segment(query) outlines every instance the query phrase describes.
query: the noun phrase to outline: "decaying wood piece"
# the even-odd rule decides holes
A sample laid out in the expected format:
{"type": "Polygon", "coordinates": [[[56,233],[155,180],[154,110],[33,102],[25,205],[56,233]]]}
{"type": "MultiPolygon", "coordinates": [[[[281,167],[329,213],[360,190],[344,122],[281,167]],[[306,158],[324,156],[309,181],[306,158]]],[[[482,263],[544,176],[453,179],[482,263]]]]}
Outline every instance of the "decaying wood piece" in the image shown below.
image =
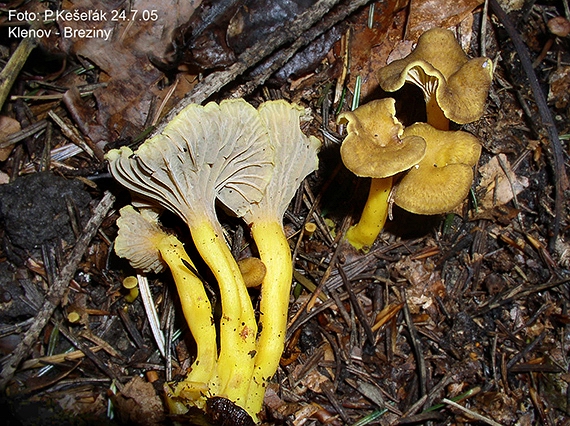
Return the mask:
{"type": "Polygon", "coordinates": [[[113,204],[115,199],[111,193],[107,192],[97,206],[92,216],[68,257],[64,266],[47,294],[43,305],[36,316],[35,321],[28,330],[12,354],[5,360],[0,378],[0,389],[4,389],[9,381],[13,376],[21,362],[28,353],[32,346],[38,339],[42,331],[51,318],[54,311],[59,304],[67,289],[70,282],[74,275],[83,256],[91,241],[98,231],[109,210],[113,204]]]}

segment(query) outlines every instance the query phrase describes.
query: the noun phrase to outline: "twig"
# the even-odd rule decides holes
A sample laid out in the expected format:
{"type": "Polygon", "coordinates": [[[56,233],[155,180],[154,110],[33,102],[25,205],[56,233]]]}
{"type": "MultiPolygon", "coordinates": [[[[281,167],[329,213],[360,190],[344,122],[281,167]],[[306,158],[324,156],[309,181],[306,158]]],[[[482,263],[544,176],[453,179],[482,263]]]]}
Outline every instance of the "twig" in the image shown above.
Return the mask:
{"type": "MultiPolygon", "coordinates": [[[[289,323],[287,330],[286,340],[288,340],[293,336],[294,332],[309,321],[320,313],[325,311],[335,304],[335,300],[331,298],[326,301],[308,311],[306,309],[306,304],[304,304],[300,307],[299,312],[289,323]]],[[[359,283],[354,289],[356,292],[361,291],[369,285],[366,283],[359,283]]],[[[344,301],[348,299],[348,294],[344,293],[339,295],[340,299],[344,301]]]]}
{"type": "Polygon", "coordinates": [[[30,136],[43,130],[47,127],[47,120],[43,119],[31,125],[0,140],[0,149],[13,145],[22,140],[30,136]]]}
{"type": "Polygon", "coordinates": [[[75,128],[70,126],[60,117],[52,110],[48,111],[48,115],[58,126],[64,135],[68,138],[75,144],[93,158],[101,162],[105,161],[104,160],[104,155],[102,151],[98,149],[94,146],[89,145],[85,139],[79,134],[75,128]]]}
{"type": "Polygon", "coordinates": [[[361,305],[356,295],[351,286],[351,284],[344,270],[341,265],[337,261],[337,268],[342,278],[346,291],[348,294],[355,313],[365,332],[369,342],[372,347],[375,343],[374,333],[367,318],[361,305]]]}
{"type": "Polygon", "coordinates": [[[319,329],[321,333],[327,340],[333,352],[334,357],[335,361],[335,373],[333,381],[333,386],[334,390],[338,389],[338,383],[341,378],[341,373],[343,364],[342,363],[342,359],[340,349],[334,339],[332,335],[326,331],[323,327],[319,326],[319,329]]]}
{"type": "Polygon", "coordinates": [[[123,322],[128,333],[131,337],[138,348],[144,348],[145,344],[144,339],[129,316],[128,311],[121,309],[116,309],[119,316],[123,322]]]}
{"type": "Polygon", "coordinates": [[[403,310],[405,321],[410,334],[411,344],[415,354],[418,371],[420,396],[423,396],[427,394],[427,387],[425,358],[424,358],[420,340],[408,306],[405,290],[402,287],[400,290],[401,298],[404,303],[403,310]]]}
{"type": "Polygon", "coordinates": [[[277,71],[290,60],[300,48],[310,43],[337,23],[342,21],[356,10],[370,2],[372,0],[356,0],[350,2],[329,15],[312,28],[307,31],[302,33],[289,48],[281,51],[268,60],[271,64],[252,80],[240,86],[233,95],[236,97],[242,97],[250,93],[257,87],[263,84],[271,75],[277,71]]]}
{"type": "Polygon", "coordinates": [[[114,381],[117,387],[121,390],[122,389],[122,385],[119,380],[119,378],[115,371],[100,358],[90,349],[88,345],[79,340],[77,336],[65,327],[61,327],[60,330],[63,335],[79,350],[84,353],[86,357],[92,361],[96,366],[97,368],[114,381]]]}
{"type": "Polygon", "coordinates": [[[347,414],[342,405],[336,396],[331,382],[327,381],[321,384],[321,389],[335,410],[340,416],[345,424],[348,424],[349,418],[347,414]]]}
{"type": "MultiPolygon", "coordinates": [[[[175,313],[174,306],[170,298],[165,310],[166,321],[165,325],[166,333],[166,342],[171,342],[175,340],[174,337],[174,325],[175,313]]],[[[172,381],[172,346],[170,343],[165,345],[165,359],[166,381],[172,381]]]]}
{"type": "Polygon", "coordinates": [[[494,309],[518,299],[520,299],[534,293],[548,290],[565,284],[570,282],[570,279],[563,279],[561,280],[555,281],[530,287],[526,289],[522,290],[522,286],[519,286],[513,290],[514,289],[507,290],[497,295],[497,297],[479,307],[478,310],[474,312],[473,316],[482,316],[494,309]]]}
{"type": "Polygon", "coordinates": [[[12,56],[0,73],[0,109],[2,108],[15,81],[19,73],[31,52],[37,46],[37,40],[31,37],[27,37],[22,40],[12,56]]]}
{"type": "Polygon", "coordinates": [[[114,201],[114,197],[111,193],[107,192],[95,209],[94,213],[85,227],[83,234],[80,236],[68,257],[65,265],[60,272],[57,278],[47,293],[44,303],[36,316],[36,320],[28,330],[12,354],[8,357],[4,363],[2,372],[0,376],[0,389],[4,389],[9,381],[13,376],[21,362],[28,353],[34,343],[36,343],[42,330],[49,321],[53,313],[60,302],[68,287],[69,283],[73,277],[82,258],[90,242],[95,235],[106,216],[114,201]]]}
{"type": "Polygon", "coordinates": [[[489,0],[489,4],[493,12],[499,19],[512,41],[518,54],[521,64],[528,78],[543,125],[545,127],[549,137],[553,156],[553,167],[555,175],[555,216],[551,231],[551,236],[549,242],[549,249],[553,249],[559,234],[563,211],[564,194],[564,190],[568,188],[568,178],[564,166],[564,157],[562,148],[557,129],[536,75],[533,69],[528,50],[515,27],[499,4],[497,0],[489,0]]]}
{"type": "Polygon", "coordinates": [[[482,57],[486,56],[486,36],[487,30],[488,8],[488,0],[485,0],[483,7],[483,11],[481,19],[481,27],[480,48],[480,52],[482,57]]]}
{"type": "Polygon", "coordinates": [[[537,345],[543,341],[546,335],[544,330],[536,339],[529,344],[522,350],[513,357],[506,365],[507,369],[509,370],[521,359],[526,355],[532,351],[537,345]]]}
{"type": "Polygon", "coordinates": [[[447,404],[452,406],[464,412],[471,417],[475,419],[483,422],[488,424],[492,426],[502,426],[502,425],[490,419],[464,407],[446,398],[443,398],[442,401],[447,404]]]}

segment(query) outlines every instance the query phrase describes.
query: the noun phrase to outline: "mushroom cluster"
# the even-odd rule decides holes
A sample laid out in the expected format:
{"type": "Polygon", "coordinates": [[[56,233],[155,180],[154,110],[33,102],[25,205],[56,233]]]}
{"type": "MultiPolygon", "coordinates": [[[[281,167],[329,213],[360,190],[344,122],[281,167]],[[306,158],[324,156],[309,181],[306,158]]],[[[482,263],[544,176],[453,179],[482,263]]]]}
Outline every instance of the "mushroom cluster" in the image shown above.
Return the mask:
{"type": "Polygon", "coordinates": [[[359,222],[348,230],[346,240],[357,249],[370,247],[384,227],[391,200],[400,207],[413,213],[427,215],[441,214],[453,210],[466,198],[473,179],[472,167],[477,164],[481,151],[481,146],[475,137],[463,131],[449,131],[449,121],[464,124],[477,120],[483,115],[486,100],[492,79],[492,61],[486,57],[469,59],[450,30],[435,27],[421,35],[415,48],[407,57],[393,61],[378,72],[380,86],[387,92],[397,91],[408,81],[422,88],[426,107],[427,123],[417,123],[405,129],[395,116],[395,100],[390,98],[373,101],[338,117],[338,123],[347,123],[347,135],[341,147],[341,157],[346,167],[358,176],[372,178],[368,198],[359,222]]]}
{"type": "Polygon", "coordinates": [[[134,152],[126,147],[107,153],[112,176],[140,199],[138,212],[132,205],[121,209],[115,251],[141,272],[158,272],[168,267],[174,279],[188,326],[196,342],[197,356],[184,380],[166,386],[167,401],[172,413],[181,414],[194,405],[205,410],[207,398],[226,398],[246,410],[254,420],[261,409],[266,382],[275,374],[283,348],[292,271],[290,249],[282,227],[283,215],[302,180],[317,168],[320,143],[315,137],[305,137],[299,126],[304,109],[283,101],[267,101],[257,109],[240,98],[206,105],[190,105],[182,111],[157,135],[148,140],[134,152]],[[165,209],[179,215],[188,226],[197,251],[214,276],[218,284],[222,308],[218,334],[211,305],[195,266],[177,237],[165,231],[158,221],[160,211],[165,209]],[[228,247],[214,208],[218,202],[249,224],[260,258],[256,261],[239,264],[228,247]],[[260,283],[261,287],[259,327],[247,287],[260,283]]]}

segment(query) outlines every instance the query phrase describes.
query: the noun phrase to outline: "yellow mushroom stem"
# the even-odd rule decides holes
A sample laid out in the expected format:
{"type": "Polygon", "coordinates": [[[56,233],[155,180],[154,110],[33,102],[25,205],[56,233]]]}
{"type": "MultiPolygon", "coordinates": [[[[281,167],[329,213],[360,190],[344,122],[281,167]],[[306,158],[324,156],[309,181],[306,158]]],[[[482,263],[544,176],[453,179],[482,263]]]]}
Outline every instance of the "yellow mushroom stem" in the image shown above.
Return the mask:
{"type": "MultiPolygon", "coordinates": [[[[205,405],[205,395],[209,392],[213,394],[218,386],[217,371],[217,354],[216,331],[213,320],[211,305],[201,281],[189,267],[195,269],[194,265],[184,249],[183,244],[173,235],[168,235],[161,240],[157,247],[163,260],[169,267],[176,285],[185,319],[195,340],[197,348],[196,360],[190,369],[185,379],[177,384],[173,390],[174,396],[180,396],[187,400],[193,401],[195,405],[201,408],[205,405]]],[[[181,414],[181,409],[177,409],[177,414],[181,414]]]]}
{"type": "Polygon", "coordinates": [[[437,101],[435,93],[431,94],[433,95],[426,97],[426,113],[427,123],[433,127],[440,130],[449,130],[449,125],[450,121],[445,115],[442,109],[439,105],[437,101]]]}
{"type": "Polygon", "coordinates": [[[267,382],[276,372],[283,352],[287,325],[287,316],[293,271],[290,247],[280,221],[267,219],[253,222],[251,229],[260,257],[266,268],[266,273],[261,288],[260,313],[260,332],[258,338],[254,370],[249,389],[249,397],[246,409],[249,413],[257,414],[261,411],[267,382]]]}
{"type": "Polygon", "coordinates": [[[220,232],[215,229],[209,219],[195,220],[189,228],[196,247],[202,258],[214,275],[219,285],[222,308],[222,316],[220,322],[220,351],[218,359],[218,372],[220,380],[220,389],[216,396],[222,396],[234,402],[240,407],[245,408],[249,384],[253,370],[256,345],[257,325],[251,300],[239,268],[220,232]]]}
{"type": "Polygon", "coordinates": [[[346,234],[347,241],[358,250],[368,247],[372,245],[383,228],[387,218],[389,209],[389,198],[393,183],[393,176],[383,178],[372,178],[368,197],[360,218],[359,222],[348,230],[346,234]]]}

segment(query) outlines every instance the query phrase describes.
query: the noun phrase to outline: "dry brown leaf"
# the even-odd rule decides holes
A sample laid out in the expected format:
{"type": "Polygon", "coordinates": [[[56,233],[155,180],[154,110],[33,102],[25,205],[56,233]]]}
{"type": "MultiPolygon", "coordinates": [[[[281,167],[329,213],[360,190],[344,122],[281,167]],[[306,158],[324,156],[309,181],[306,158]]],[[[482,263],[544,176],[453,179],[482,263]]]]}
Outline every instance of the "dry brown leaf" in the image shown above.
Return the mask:
{"type": "Polygon", "coordinates": [[[113,400],[117,408],[118,413],[126,424],[149,425],[153,425],[158,424],[164,420],[164,407],[161,399],[158,395],[152,384],[147,382],[139,376],[134,376],[124,387],[121,393],[117,394],[113,400]]]}
{"type": "Polygon", "coordinates": [[[151,62],[151,58],[158,63],[168,63],[173,51],[172,43],[178,28],[188,21],[201,0],[171,0],[159,3],[148,0],[133,0],[130,4],[130,10],[125,10],[125,15],[117,14],[122,11],[114,3],[101,0],[65,0],[62,4],[62,10],[79,11],[101,11],[107,13],[105,19],[90,21],[73,20],[67,21],[58,21],[59,30],[61,34],[60,47],[64,52],[75,55],[87,64],[92,63],[106,74],[101,78],[108,83],[106,88],[97,89],[94,94],[98,102],[98,124],[108,128],[110,132],[109,139],[137,135],[149,121],[149,115],[155,114],[154,108],[159,105],[168,90],[159,90],[156,86],[158,81],[163,78],[163,73],[151,62]],[[106,31],[100,38],[70,37],[64,36],[80,30],[97,30],[106,31]]]}
{"type": "MultiPolygon", "coordinates": [[[[5,116],[0,116],[0,140],[4,139],[10,135],[17,132],[21,130],[20,123],[16,120],[12,118],[5,116]]],[[[0,149],[0,161],[5,161],[9,156],[13,148],[13,145],[0,149]]]]}
{"type": "Polygon", "coordinates": [[[330,380],[316,369],[313,369],[305,375],[301,381],[303,385],[312,391],[318,393],[322,393],[321,384],[329,381],[330,380]]]}
{"type": "Polygon", "coordinates": [[[512,169],[509,162],[504,154],[500,154],[491,159],[488,163],[479,168],[482,178],[478,188],[478,192],[484,191],[485,194],[479,202],[479,210],[488,210],[501,205],[509,203],[513,198],[513,188],[516,196],[525,189],[529,185],[528,178],[521,176],[517,176],[512,169]],[[501,161],[504,166],[505,171],[501,165],[501,161]]]}
{"type": "Polygon", "coordinates": [[[81,393],[70,392],[65,394],[57,400],[60,407],[64,410],[75,415],[84,417],[88,415],[93,417],[98,416],[103,416],[107,408],[107,399],[101,395],[97,395],[87,396],[81,393]]]}
{"type": "Polygon", "coordinates": [[[570,102],[570,66],[561,66],[555,70],[550,77],[549,81],[550,85],[548,96],[548,101],[559,109],[566,109],[570,102]]]}
{"type": "Polygon", "coordinates": [[[10,178],[8,174],[4,172],[0,172],[0,185],[9,183],[10,182],[10,178]]]}
{"type": "Polygon", "coordinates": [[[437,270],[432,262],[428,260],[412,260],[407,256],[393,265],[398,274],[406,279],[410,284],[406,291],[406,295],[410,311],[413,315],[425,312],[429,313],[435,309],[436,303],[435,297],[444,298],[446,293],[445,285],[441,276],[440,271],[437,270]]]}
{"type": "Polygon", "coordinates": [[[369,98],[378,87],[377,70],[386,64],[386,60],[395,42],[402,38],[402,29],[405,25],[405,12],[402,8],[408,2],[392,1],[376,4],[374,15],[374,23],[372,28],[368,28],[368,9],[364,9],[358,17],[358,22],[354,25],[350,40],[349,52],[350,58],[350,78],[349,87],[354,87],[356,75],[361,77],[361,99],[369,98]]]}
{"type": "Polygon", "coordinates": [[[309,404],[303,405],[300,409],[296,411],[294,416],[293,425],[298,426],[304,425],[311,417],[322,408],[314,403],[309,404]]]}
{"type": "Polygon", "coordinates": [[[406,39],[415,42],[423,32],[431,28],[436,27],[448,28],[456,26],[472,13],[474,9],[484,2],[481,0],[458,0],[451,3],[445,2],[438,0],[416,0],[411,3],[410,13],[408,18],[406,39]]]}

